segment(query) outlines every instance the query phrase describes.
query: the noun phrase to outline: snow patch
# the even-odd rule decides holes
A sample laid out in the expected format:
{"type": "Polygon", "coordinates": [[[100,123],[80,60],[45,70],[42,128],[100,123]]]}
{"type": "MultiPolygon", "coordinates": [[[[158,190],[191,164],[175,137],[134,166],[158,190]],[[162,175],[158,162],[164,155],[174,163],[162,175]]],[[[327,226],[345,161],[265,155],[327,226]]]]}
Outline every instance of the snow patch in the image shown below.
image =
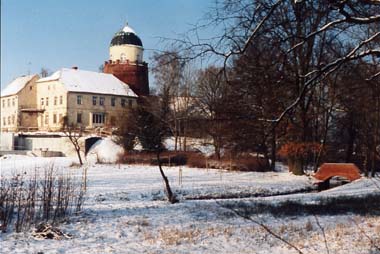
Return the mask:
{"type": "Polygon", "coordinates": [[[102,139],[97,141],[90,149],[87,155],[87,161],[91,163],[116,163],[119,159],[124,153],[124,149],[109,138],[105,139],[102,139]]]}

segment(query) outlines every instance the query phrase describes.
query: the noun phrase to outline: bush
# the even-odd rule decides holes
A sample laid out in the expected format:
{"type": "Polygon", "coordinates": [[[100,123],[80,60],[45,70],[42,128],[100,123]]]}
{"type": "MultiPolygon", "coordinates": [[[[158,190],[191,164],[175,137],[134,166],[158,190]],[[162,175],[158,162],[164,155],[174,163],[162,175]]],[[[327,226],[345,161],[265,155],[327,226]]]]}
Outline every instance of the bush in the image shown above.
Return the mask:
{"type": "MultiPolygon", "coordinates": [[[[196,168],[211,168],[241,171],[249,171],[264,172],[269,170],[268,162],[265,158],[254,156],[247,154],[242,154],[231,159],[229,156],[223,156],[219,161],[214,157],[208,157],[198,152],[183,152],[165,151],[160,154],[161,165],[180,166],[185,165],[196,168]]],[[[158,165],[156,153],[148,152],[131,152],[125,153],[122,163],[133,164],[139,164],[158,165]]]]}
{"type": "MultiPolygon", "coordinates": [[[[157,154],[153,152],[148,152],[142,151],[144,152],[133,151],[135,152],[128,152],[124,154],[124,157],[122,161],[123,163],[132,164],[139,164],[158,165],[157,156],[157,154]]],[[[177,152],[168,151],[160,153],[160,160],[162,165],[179,166],[183,165],[187,165],[188,161],[188,158],[193,154],[195,154],[195,152],[177,152]]]]}
{"type": "Polygon", "coordinates": [[[206,162],[206,158],[203,154],[197,153],[191,153],[193,154],[188,154],[187,159],[187,166],[197,168],[207,168],[206,162]]]}
{"type": "Polygon", "coordinates": [[[81,210],[82,204],[84,200],[84,182],[81,180],[79,181],[67,175],[59,175],[52,165],[44,170],[44,174],[41,178],[35,171],[34,175],[29,176],[25,174],[22,175],[18,174],[9,179],[2,176],[0,181],[0,227],[3,233],[13,225],[16,232],[20,232],[24,229],[28,229],[31,225],[43,222],[52,222],[53,224],[66,217],[81,210]]]}

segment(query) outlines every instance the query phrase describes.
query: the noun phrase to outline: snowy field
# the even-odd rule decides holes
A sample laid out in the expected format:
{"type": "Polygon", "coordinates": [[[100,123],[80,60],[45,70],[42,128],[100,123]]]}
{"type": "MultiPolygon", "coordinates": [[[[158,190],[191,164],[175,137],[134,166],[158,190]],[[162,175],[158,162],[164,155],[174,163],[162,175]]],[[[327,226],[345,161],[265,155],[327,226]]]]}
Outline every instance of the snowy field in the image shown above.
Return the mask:
{"type": "MultiPolygon", "coordinates": [[[[371,254],[380,253],[380,216],[371,214],[357,215],[352,214],[336,215],[316,215],[278,216],[264,211],[249,216],[251,220],[241,217],[223,205],[236,202],[244,202],[248,204],[256,202],[267,202],[273,204],[291,200],[299,202],[314,203],[329,197],[357,196],[380,192],[380,181],[364,178],[349,184],[318,193],[313,190],[313,180],[305,176],[294,176],[287,172],[285,168],[279,168],[278,172],[261,173],[253,172],[232,172],[181,167],[164,167],[174,191],[181,201],[171,206],[165,199],[162,180],[157,167],[149,166],[93,164],[88,166],[88,187],[83,213],[58,226],[62,231],[73,235],[73,239],[57,240],[38,240],[31,237],[31,232],[17,233],[11,232],[0,234],[1,253],[273,253],[297,253],[297,251],[275,237],[256,222],[266,226],[270,230],[295,246],[303,253],[334,253],[371,254]]],[[[21,156],[9,156],[0,160],[1,172],[2,177],[9,177],[18,173],[32,174],[35,170],[41,170],[48,165],[54,165],[59,171],[80,177],[83,169],[75,166],[70,158],[41,158],[21,156]]]]}

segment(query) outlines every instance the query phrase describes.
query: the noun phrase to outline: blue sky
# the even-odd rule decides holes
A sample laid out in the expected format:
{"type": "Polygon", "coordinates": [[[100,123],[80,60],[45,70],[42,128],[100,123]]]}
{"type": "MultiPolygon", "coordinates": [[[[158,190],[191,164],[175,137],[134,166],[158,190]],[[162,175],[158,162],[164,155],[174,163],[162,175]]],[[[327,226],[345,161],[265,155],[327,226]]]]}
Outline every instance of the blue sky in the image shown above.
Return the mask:
{"type": "Polygon", "coordinates": [[[2,88],[18,76],[30,73],[39,73],[42,67],[48,68],[51,72],[60,69],[58,68],[77,66],[81,69],[98,71],[98,67],[108,59],[108,47],[114,33],[124,26],[126,20],[143,41],[145,52],[144,58],[148,63],[152,50],[165,48],[159,37],[169,37],[173,38],[191,28],[191,24],[195,24],[213,4],[213,0],[32,0],[1,0],[1,84],[2,88]]]}

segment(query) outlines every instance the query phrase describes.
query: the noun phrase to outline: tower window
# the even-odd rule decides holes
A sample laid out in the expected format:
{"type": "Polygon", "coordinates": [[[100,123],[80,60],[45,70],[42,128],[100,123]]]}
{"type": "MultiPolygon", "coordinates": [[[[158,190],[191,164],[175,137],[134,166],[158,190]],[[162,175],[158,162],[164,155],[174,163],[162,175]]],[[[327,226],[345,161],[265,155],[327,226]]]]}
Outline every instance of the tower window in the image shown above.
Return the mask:
{"type": "Polygon", "coordinates": [[[122,53],[120,56],[121,63],[122,62],[126,62],[127,59],[125,53],[122,53]]]}

